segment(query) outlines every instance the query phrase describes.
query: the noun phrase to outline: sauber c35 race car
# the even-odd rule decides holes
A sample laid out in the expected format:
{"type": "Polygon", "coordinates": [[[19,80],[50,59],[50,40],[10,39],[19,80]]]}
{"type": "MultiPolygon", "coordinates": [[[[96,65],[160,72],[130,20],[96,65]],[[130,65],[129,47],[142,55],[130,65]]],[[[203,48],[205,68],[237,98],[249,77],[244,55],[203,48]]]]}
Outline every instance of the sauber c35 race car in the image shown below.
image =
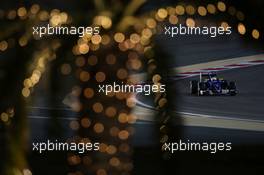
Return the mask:
{"type": "Polygon", "coordinates": [[[218,78],[216,73],[208,72],[210,73],[200,73],[200,80],[194,80],[190,81],[190,93],[193,95],[203,96],[204,95],[228,95],[235,96],[238,92],[236,88],[236,83],[233,81],[228,82],[227,80],[220,79],[218,78]]]}

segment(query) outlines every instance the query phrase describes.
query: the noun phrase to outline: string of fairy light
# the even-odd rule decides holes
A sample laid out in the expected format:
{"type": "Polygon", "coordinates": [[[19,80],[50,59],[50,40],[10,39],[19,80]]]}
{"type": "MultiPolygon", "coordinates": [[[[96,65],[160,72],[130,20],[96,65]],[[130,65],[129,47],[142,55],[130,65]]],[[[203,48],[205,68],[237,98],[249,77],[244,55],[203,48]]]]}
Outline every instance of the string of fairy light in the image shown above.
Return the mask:
{"type": "MultiPolygon", "coordinates": [[[[50,25],[54,26],[59,25],[70,23],[70,19],[66,12],[61,12],[57,9],[54,9],[49,12],[45,10],[41,10],[39,4],[34,4],[28,9],[21,7],[16,10],[10,10],[6,12],[0,9],[0,19],[4,20],[4,19],[12,21],[18,19],[24,21],[31,21],[32,25],[31,27],[26,28],[26,32],[20,37],[16,40],[12,37],[8,39],[0,41],[0,51],[5,52],[8,48],[10,49],[14,48],[14,47],[17,42],[20,47],[26,47],[28,43],[31,39],[40,40],[39,35],[32,35],[32,27],[34,25],[40,22],[45,22],[49,21],[50,25]]],[[[30,68],[32,71],[31,75],[23,81],[23,88],[20,93],[26,98],[28,98],[33,90],[35,85],[39,82],[41,76],[44,72],[48,63],[56,58],[56,51],[60,46],[59,41],[55,40],[51,42],[49,47],[44,48],[40,51],[36,51],[33,55],[33,64],[31,64],[30,68]]],[[[1,115],[1,119],[5,124],[10,124],[10,120],[14,114],[14,110],[12,107],[7,110],[8,112],[3,112],[1,115]],[[10,114],[10,110],[12,113],[10,114]]],[[[1,38],[9,36],[9,32],[1,32],[1,38]]]]}
{"type": "MultiPolygon", "coordinates": [[[[140,83],[141,79],[129,76],[131,71],[141,71],[144,67],[144,62],[147,62],[147,71],[151,79],[154,84],[161,84],[163,77],[157,70],[158,66],[155,60],[156,55],[153,46],[152,38],[160,31],[160,24],[166,20],[175,25],[179,23],[183,23],[182,16],[187,18],[183,21],[186,25],[191,27],[199,25],[199,21],[195,20],[192,16],[197,14],[201,17],[225,12],[238,20],[237,29],[239,34],[244,35],[250,32],[253,39],[259,39],[262,35],[258,28],[250,29],[243,23],[245,17],[244,13],[232,6],[228,7],[224,2],[220,1],[215,4],[208,4],[204,6],[198,6],[179,4],[174,7],[161,8],[141,18],[134,19],[133,28],[133,32],[128,33],[112,31],[112,21],[111,17],[104,15],[95,16],[93,22],[93,26],[100,26],[103,32],[99,35],[86,34],[81,38],[77,40],[76,44],[72,49],[72,53],[76,57],[75,61],[76,71],[70,63],[63,63],[60,68],[62,75],[69,75],[73,72],[82,83],[94,83],[98,84],[107,81],[108,77],[106,70],[99,70],[95,73],[89,72],[89,68],[97,66],[102,59],[115,73],[116,78],[127,83],[136,84],[140,83]],[[117,66],[119,62],[119,53],[110,52],[106,54],[104,58],[98,57],[96,52],[110,47],[117,49],[121,52],[126,53],[126,61],[125,66],[117,66]]],[[[101,143],[99,152],[104,155],[108,155],[108,164],[120,171],[131,172],[133,168],[133,164],[131,160],[124,161],[119,157],[120,153],[130,155],[132,151],[128,141],[134,132],[134,128],[128,125],[135,123],[137,119],[136,115],[128,111],[136,106],[135,94],[125,93],[109,93],[106,98],[111,98],[122,103],[124,102],[128,110],[120,110],[114,105],[108,105],[103,101],[98,101],[98,95],[97,90],[90,86],[82,87],[77,85],[72,88],[72,93],[77,97],[83,96],[92,103],[90,110],[97,115],[104,115],[109,119],[120,123],[107,128],[107,123],[98,121],[94,122],[92,118],[85,116],[80,117],[80,120],[70,122],[70,128],[76,131],[82,128],[86,129],[90,127],[99,138],[105,132],[113,138],[118,138],[120,144],[108,143],[106,141],[101,143]]],[[[6,11],[0,10],[0,19],[15,20],[32,20],[34,25],[42,21],[49,21],[50,25],[57,26],[71,23],[73,19],[68,14],[57,9],[54,9],[49,12],[45,10],[41,10],[39,5],[35,4],[28,9],[21,7],[16,10],[12,10],[6,11]]],[[[24,97],[28,98],[44,72],[48,63],[56,58],[56,51],[61,44],[55,40],[51,47],[46,47],[41,51],[37,51],[34,55],[34,62],[29,76],[25,78],[21,92],[24,97]]],[[[167,98],[165,93],[156,93],[154,96],[156,107],[160,112],[160,116],[164,119],[160,129],[163,134],[160,141],[163,143],[169,139],[165,129],[168,118],[166,111],[167,98]]],[[[93,158],[87,154],[81,157],[76,154],[68,154],[68,163],[75,166],[81,164],[88,167],[92,165],[93,158]]],[[[17,39],[17,43],[22,47],[26,47],[28,43],[31,39],[39,40],[38,36],[32,35],[32,30],[27,30],[24,35],[17,39]]],[[[14,47],[16,43],[14,37],[0,41],[0,51],[3,52],[14,47]]],[[[1,121],[8,124],[14,115],[14,108],[8,108],[5,112],[1,113],[1,121]]],[[[101,167],[99,166],[94,169],[97,175],[106,175],[109,168],[108,166],[101,167]]],[[[87,137],[76,136],[76,137],[67,141],[91,142],[91,140],[87,137]]],[[[78,102],[72,105],[74,111],[79,112],[86,109],[78,102]]],[[[226,27],[229,26],[228,21],[221,21],[219,25],[226,27]]],[[[29,175],[32,173],[27,169],[20,172],[25,175],[29,175]]],[[[69,173],[70,175],[83,173],[80,171],[69,173]]],[[[2,36],[8,36],[8,33],[1,33],[2,36]]]]}
{"type": "MultiPolygon", "coordinates": [[[[237,27],[238,32],[243,35],[246,34],[246,26],[241,22],[246,18],[243,12],[236,10],[236,8],[231,5],[228,9],[223,1],[219,1],[217,5],[211,4],[206,5],[208,6],[198,6],[196,9],[193,5],[188,5],[185,7],[182,5],[178,5],[175,7],[167,7],[167,9],[163,8],[159,9],[155,17],[157,21],[162,21],[168,17],[171,24],[177,24],[178,20],[178,16],[181,16],[185,14],[190,15],[194,15],[197,13],[201,16],[205,16],[208,14],[216,14],[218,9],[219,12],[227,12],[232,16],[234,16],[240,21],[237,27]]],[[[50,13],[44,10],[40,10],[40,6],[34,3],[28,11],[25,7],[21,7],[16,10],[10,10],[6,12],[4,10],[0,10],[0,20],[5,18],[9,20],[14,20],[18,18],[21,20],[32,19],[37,19],[41,21],[45,21],[49,19],[51,24],[53,26],[69,22],[68,14],[64,12],[61,12],[57,9],[53,9],[50,13]]],[[[111,28],[112,22],[110,18],[106,16],[97,16],[95,19],[95,24],[100,25],[106,29],[111,28]]],[[[3,39],[0,43],[0,51],[5,51],[10,44],[12,47],[12,40],[7,41],[3,39]]],[[[260,33],[258,29],[252,29],[251,34],[254,39],[259,39],[260,33]]],[[[27,37],[22,35],[18,42],[20,46],[25,46],[27,43],[27,37]]],[[[109,39],[107,35],[102,37],[104,38],[103,43],[107,44],[109,39]]],[[[187,24],[193,24],[193,18],[189,18],[186,20],[187,24]]],[[[96,36],[94,40],[95,43],[99,41],[96,36]]],[[[222,22],[222,25],[226,25],[228,22],[222,22]]],[[[84,51],[87,50],[83,47],[84,51]]]]}
{"type": "MultiPolygon", "coordinates": [[[[243,22],[245,18],[245,17],[244,13],[238,10],[234,7],[233,6],[227,7],[227,6],[224,2],[220,1],[215,5],[216,4],[208,4],[205,6],[200,6],[196,7],[192,5],[178,5],[175,7],[171,7],[163,8],[159,9],[155,15],[155,19],[160,22],[161,22],[165,19],[169,19],[167,20],[172,24],[177,24],[179,21],[179,17],[184,15],[193,16],[197,14],[201,16],[202,17],[209,15],[214,15],[218,13],[218,12],[222,13],[227,12],[231,17],[235,17],[238,21],[237,28],[238,33],[242,35],[245,35],[247,31],[251,33],[251,35],[254,39],[258,39],[260,38],[260,34],[259,29],[255,28],[251,29],[252,30],[248,29],[247,28],[243,22]]],[[[193,18],[189,16],[186,20],[186,25],[191,27],[195,26],[195,22],[193,18]]],[[[221,25],[222,26],[227,27],[229,22],[223,21],[222,20],[221,25]]]]}
{"type": "MultiPolygon", "coordinates": [[[[92,74],[86,70],[85,63],[91,67],[98,65],[98,62],[103,59],[98,57],[93,53],[103,46],[111,47],[115,50],[116,45],[120,51],[124,52],[134,48],[139,41],[139,35],[134,34],[131,36],[132,40],[125,38],[125,34],[118,32],[114,34],[86,35],[78,40],[76,45],[73,48],[73,54],[77,55],[76,61],[77,71],[76,71],[78,79],[82,82],[92,81],[92,74]],[[85,55],[89,52],[88,58],[79,55],[85,55]]],[[[72,121],[69,126],[74,130],[78,130],[80,126],[84,128],[88,128],[91,127],[94,132],[99,137],[104,133],[109,134],[111,137],[120,139],[121,144],[107,143],[106,139],[101,142],[99,151],[104,157],[110,156],[108,162],[110,166],[115,168],[118,170],[122,166],[121,171],[131,171],[133,166],[130,161],[123,162],[125,161],[118,155],[123,154],[130,154],[131,150],[129,144],[125,141],[133,134],[134,130],[132,127],[126,127],[124,128],[112,125],[106,130],[107,123],[102,121],[97,121],[93,123],[92,119],[86,116],[79,121],[72,121]]],[[[117,120],[121,124],[127,125],[127,123],[131,124],[136,121],[136,116],[125,111],[116,109],[119,107],[112,105],[106,106],[107,104],[102,101],[96,101],[99,99],[94,99],[95,95],[99,97],[97,90],[87,86],[83,91],[84,97],[94,102],[91,106],[91,110],[96,114],[100,114],[101,116],[105,116],[113,121],[117,120]]],[[[120,92],[118,93],[109,93],[106,98],[112,98],[117,97],[112,101],[117,104],[120,100],[120,104],[125,99],[127,107],[131,108],[135,106],[135,102],[132,95],[120,92]]],[[[90,166],[93,159],[89,154],[82,157],[82,158],[78,155],[74,155],[70,154],[68,162],[72,165],[79,165],[83,159],[83,165],[90,166]]],[[[127,63],[127,67],[131,67],[133,69],[138,69],[141,67],[141,63],[136,52],[129,52],[127,57],[131,60],[127,63]]],[[[107,17],[97,16],[94,19],[94,23],[98,26],[100,26],[106,29],[110,28],[112,23],[111,19],[107,17]]],[[[105,62],[110,68],[116,66],[120,58],[114,53],[110,52],[105,57],[105,62]]],[[[120,68],[111,68],[115,71],[114,75],[118,78],[117,79],[125,81],[128,77],[128,72],[127,68],[121,66],[120,68]]],[[[105,71],[100,70],[94,74],[94,79],[96,81],[91,83],[95,84],[102,83],[108,79],[108,76],[105,71]]],[[[98,169],[94,172],[98,174],[107,174],[108,166],[101,166],[97,165],[98,169]]],[[[61,70],[63,74],[70,72],[66,69],[71,69],[69,64],[63,64],[61,70]]]]}
{"type": "MultiPolygon", "coordinates": [[[[13,49],[17,44],[21,47],[26,47],[31,40],[41,40],[37,35],[32,35],[32,26],[37,25],[38,23],[50,21],[48,22],[52,25],[60,25],[65,23],[68,21],[68,17],[66,13],[55,9],[50,12],[45,10],[41,10],[39,4],[34,4],[28,9],[25,7],[21,7],[16,10],[12,10],[6,11],[0,10],[0,19],[6,22],[11,22],[9,30],[2,30],[0,34],[0,52],[6,51],[9,49],[13,49]],[[15,32],[26,31],[21,36],[16,39],[12,36],[15,32]],[[24,23],[15,23],[19,20],[24,23]],[[1,40],[3,38],[7,38],[9,39],[1,40]]],[[[48,45],[39,48],[39,50],[33,52],[32,60],[30,65],[27,71],[29,75],[23,82],[23,88],[21,89],[21,93],[23,97],[28,98],[40,80],[41,76],[45,71],[49,61],[53,61],[56,57],[56,51],[60,46],[60,42],[57,40],[52,40],[48,45]]],[[[7,126],[9,126],[15,114],[15,110],[13,107],[9,107],[6,111],[1,113],[1,121],[7,126]]],[[[7,170],[9,173],[23,175],[32,175],[31,170],[27,167],[26,162],[21,162],[19,163],[25,165],[25,167],[11,167],[7,170]]],[[[23,160],[23,157],[18,157],[19,160],[23,160]]],[[[20,155],[19,151],[15,150],[16,153],[20,155]]]]}

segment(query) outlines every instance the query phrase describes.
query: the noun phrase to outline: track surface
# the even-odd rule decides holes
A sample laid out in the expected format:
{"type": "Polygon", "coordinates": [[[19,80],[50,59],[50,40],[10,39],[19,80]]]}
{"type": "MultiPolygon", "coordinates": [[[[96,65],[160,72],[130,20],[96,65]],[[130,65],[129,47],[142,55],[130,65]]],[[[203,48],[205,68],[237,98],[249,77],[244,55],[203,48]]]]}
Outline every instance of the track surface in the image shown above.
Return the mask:
{"type": "Polygon", "coordinates": [[[158,35],[156,39],[157,43],[162,43],[162,49],[167,53],[174,59],[167,60],[170,67],[183,66],[201,63],[213,61],[233,58],[242,56],[246,56],[264,53],[263,47],[258,47],[252,43],[245,42],[239,35],[234,32],[228,36],[220,36],[213,38],[208,36],[200,35],[194,35],[190,36],[184,35],[179,35],[173,38],[166,36],[162,35],[158,35]]]}
{"type": "MultiPolygon", "coordinates": [[[[229,81],[235,81],[239,92],[237,96],[194,96],[190,95],[189,90],[189,84],[190,80],[197,80],[200,78],[198,76],[185,79],[181,80],[177,80],[173,81],[167,89],[175,90],[175,96],[171,110],[179,112],[183,112],[195,114],[199,114],[223,117],[228,117],[240,119],[259,120],[264,121],[264,110],[263,106],[264,102],[264,91],[262,87],[264,87],[264,79],[261,77],[264,73],[264,65],[255,66],[244,68],[234,69],[218,72],[218,76],[225,79],[229,81]]],[[[140,96],[139,99],[141,102],[149,106],[153,106],[153,101],[148,97],[144,96],[140,96]]]]}
{"type": "Polygon", "coordinates": [[[201,97],[193,96],[189,95],[189,83],[190,79],[198,79],[198,77],[176,81],[173,85],[178,91],[179,96],[175,102],[177,105],[177,109],[182,112],[187,112],[199,114],[204,114],[218,116],[222,116],[238,118],[249,119],[264,120],[264,110],[263,106],[264,102],[264,89],[261,87],[264,87],[264,79],[261,77],[264,73],[264,65],[256,66],[246,68],[224,71],[226,72],[219,72],[217,75],[231,81],[236,81],[239,92],[238,96],[207,96],[201,97]]]}

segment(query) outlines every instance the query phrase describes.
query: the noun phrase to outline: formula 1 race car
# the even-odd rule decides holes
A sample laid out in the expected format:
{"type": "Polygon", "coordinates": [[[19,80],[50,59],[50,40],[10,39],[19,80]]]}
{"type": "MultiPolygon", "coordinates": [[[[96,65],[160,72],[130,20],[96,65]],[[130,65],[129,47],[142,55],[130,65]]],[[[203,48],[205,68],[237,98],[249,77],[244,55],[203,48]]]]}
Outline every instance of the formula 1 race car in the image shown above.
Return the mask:
{"type": "Polygon", "coordinates": [[[232,81],[228,82],[227,80],[223,80],[218,78],[216,73],[209,72],[207,73],[200,73],[200,79],[199,81],[195,80],[190,81],[190,93],[193,95],[203,96],[204,95],[229,95],[234,96],[236,95],[238,91],[237,91],[235,82],[232,81]]]}

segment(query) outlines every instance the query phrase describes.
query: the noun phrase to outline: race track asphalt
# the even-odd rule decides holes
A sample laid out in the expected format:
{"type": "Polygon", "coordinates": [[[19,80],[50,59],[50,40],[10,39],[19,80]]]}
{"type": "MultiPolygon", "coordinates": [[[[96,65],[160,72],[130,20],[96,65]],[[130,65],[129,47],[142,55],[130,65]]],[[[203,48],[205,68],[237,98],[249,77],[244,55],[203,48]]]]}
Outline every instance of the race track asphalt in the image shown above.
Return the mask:
{"type": "Polygon", "coordinates": [[[232,70],[228,70],[223,72],[219,72],[218,76],[230,81],[235,81],[239,92],[237,96],[193,96],[189,94],[189,81],[191,80],[198,79],[198,77],[194,77],[187,79],[176,81],[172,84],[178,91],[178,96],[177,100],[173,104],[177,104],[177,109],[182,112],[186,112],[198,114],[203,114],[216,116],[220,116],[245,119],[264,120],[264,110],[263,106],[264,102],[264,81],[263,77],[264,73],[264,66],[262,65],[232,70]]]}
{"type": "Polygon", "coordinates": [[[255,41],[245,41],[243,37],[234,32],[230,35],[226,36],[220,36],[213,38],[208,36],[200,35],[191,35],[193,36],[185,35],[178,35],[173,38],[161,34],[156,37],[156,43],[163,43],[159,47],[173,59],[167,59],[167,64],[172,68],[180,66],[185,66],[195,64],[208,62],[212,61],[228,59],[237,57],[253,55],[257,54],[264,53],[264,49],[253,42],[255,41]]]}

